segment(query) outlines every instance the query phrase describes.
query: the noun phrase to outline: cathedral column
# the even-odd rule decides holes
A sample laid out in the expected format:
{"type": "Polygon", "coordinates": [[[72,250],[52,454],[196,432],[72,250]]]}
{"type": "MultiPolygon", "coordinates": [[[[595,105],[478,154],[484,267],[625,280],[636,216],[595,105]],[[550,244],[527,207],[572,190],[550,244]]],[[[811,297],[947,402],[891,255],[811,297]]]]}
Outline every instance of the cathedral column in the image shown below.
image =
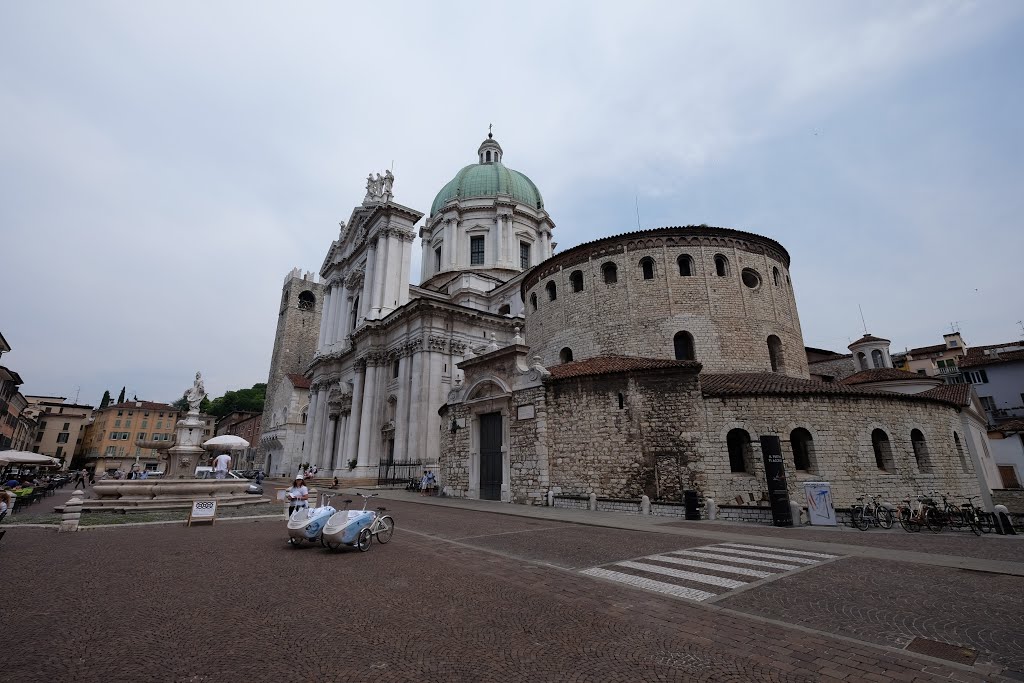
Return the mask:
{"type": "Polygon", "coordinates": [[[323,469],[331,469],[333,465],[334,453],[336,446],[336,437],[339,418],[337,414],[328,413],[328,427],[324,442],[324,456],[317,464],[318,468],[323,469]]]}
{"type": "Polygon", "coordinates": [[[399,240],[400,259],[402,276],[398,283],[397,305],[402,306],[408,303],[410,294],[410,283],[412,248],[412,242],[414,238],[412,235],[402,235],[399,240]]]}
{"type": "Polygon", "coordinates": [[[504,236],[506,240],[507,247],[506,252],[509,265],[516,269],[520,269],[520,255],[516,243],[514,232],[514,224],[511,216],[506,214],[501,217],[505,224],[504,236]]]}
{"type": "Polygon", "coordinates": [[[310,450],[306,461],[312,465],[320,462],[323,437],[327,413],[326,389],[322,386],[317,389],[316,400],[316,414],[309,417],[312,421],[312,442],[310,445],[310,450]]]}
{"type": "Polygon", "coordinates": [[[372,296],[371,303],[371,309],[368,317],[372,319],[377,319],[380,317],[384,291],[385,274],[390,265],[388,257],[387,240],[383,232],[378,234],[375,251],[378,262],[375,266],[371,291],[372,296]]]}
{"type": "Polygon", "coordinates": [[[401,282],[408,281],[402,268],[402,241],[396,231],[392,230],[386,235],[387,271],[383,279],[383,285],[381,295],[381,317],[385,316],[398,307],[398,293],[401,282]]]}
{"type": "Polygon", "coordinates": [[[327,329],[326,320],[330,309],[331,297],[331,293],[329,289],[325,292],[321,312],[320,326],[318,339],[317,350],[319,350],[323,348],[325,344],[325,338],[327,329]]]}
{"type": "Polygon", "coordinates": [[[443,262],[450,268],[454,268],[456,264],[456,259],[455,240],[456,238],[453,220],[447,219],[444,223],[443,262]]]}
{"type": "Polygon", "coordinates": [[[424,374],[423,384],[425,388],[425,427],[423,431],[426,436],[425,442],[426,446],[423,457],[426,462],[436,464],[439,456],[439,430],[440,418],[432,407],[440,407],[444,403],[440,396],[442,384],[443,367],[439,367],[442,363],[443,355],[431,349],[422,361],[424,374]]]}
{"type": "Polygon", "coordinates": [[[436,437],[437,435],[426,430],[423,420],[423,357],[425,352],[416,347],[410,357],[411,363],[411,382],[408,388],[409,399],[406,404],[407,410],[405,420],[409,425],[407,436],[407,441],[404,447],[406,461],[414,460],[423,456],[421,441],[423,436],[436,437]]]}
{"type": "Polygon", "coordinates": [[[347,288],[340,279],[338,283],[335,287],[334,301],[332,301],[334,310],[334,321],[332,326],[333,344],[344,339],[344,330],[345,324],[344,311],[346,307],[347,295],[347,288]]]}
{"type": "Polygon", "coordinates": [[[493,257],[493,262],[496,266],[500,266],[504,261],[504,243],[502,237],[503,227],[499,216],[496,216],[493,221],[493,224],[490,230],[490,234],[493,257]]]}
{"type": "Polygon", "coordinates": [[[343,295],[339,329],[340,333],[340,339],[346,346],[348,342],[348,336],[352,330],[350,329],[351,308],[353,301],[347,286],[343,291],[343,295]]]}
{"type": "Polygon", "coordinates": [[[366,368],[364,359],[358,359],[354,365],[355,374],[352,395],[352,404],[346,430],[344,452],[347,461],[357,457],[359,438],[359,432],[361,424],[362,400],[366,368]]]}
{"type": "Polygon", "coordinates": [[[341,413],[337,421],[337,426],[335,434],[335,449],[331,459],[329,467],[333,470],[337,470],[343,468],[343,451],[348,417],[348,413],[341,413]]]}
{"type": "MultiPolygon", "coordinates": [[[[461,221],[457,221],[455,225],[455,238],[453,246],[455,249],[455,265],[457,269],[461,269],[467,265],[469,258],[467,253],[464,257],[464,241],[465,232],[461,221]]],[[[468,253],[468,244],[465,250],[468,253]]]]}
{"type": "Polygon", "coordinates": [[[376,397],[376,387],[378,372],[378,368],[375,360],[367,364],[363,386],[362,408],[359,432],[357,466],[362,467],[368,466],[372,442],[375,436],[372,432],[374,415],[378,409],[376,397]]]}
{"type": "Polygon", "coordinates": [[[408,355],[400,360],[399,387],[395,415],[395,431],[394,435],[396,460],[405,461],[409,460],[406,450],[406,439],[410,429],[408,418],[410,399],[409,385],[412,356],[408,355]]]}
{"type": "MultiPolygon", "coordinates": [[[[314,439],[315,429],[315,418],[318,407],[318,391],[315,384],[310,388],[310,401],[307,411],[307,415],[305,435],[302,452],[302,461],[309,462],[312,449],[312,443],[314,439]]],[[[292,466],[296,468],[301,463],[291,463],[292,466]]]]}
{"type": "Polygon", "coordinates": [[[369,312],[372,308],[372,300],[373,284],[375,277],[377,254],[376,241],[370,243],[367,252],[366,268],[364,278],[362,295],[360,301],[360,309],[356,317],[365,319],[369,317],[369,312]]]}
{"type": "Polygon", "coordinates": [[[338,296],[338,292],[336,286],[332,283],[328,289],[328,295],[325,299],[324,309],[322,318],[321,329],[322,340],[323,346],[328,347],[334,343],[335,339],[336,307],[338,296]]]}

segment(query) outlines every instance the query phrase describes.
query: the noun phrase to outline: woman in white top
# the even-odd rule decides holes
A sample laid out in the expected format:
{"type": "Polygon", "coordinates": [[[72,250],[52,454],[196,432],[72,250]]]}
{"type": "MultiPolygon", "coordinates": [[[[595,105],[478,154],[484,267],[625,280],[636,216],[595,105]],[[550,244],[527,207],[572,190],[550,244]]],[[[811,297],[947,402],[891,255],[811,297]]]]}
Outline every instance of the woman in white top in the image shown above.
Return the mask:
{"type": "Polygon", "coordinates": [[[295,510],[308,507],[308,489],[304,484],[304,478],[300,475],[294,481],[292,485],[287,491],[287,495],[289,502],[289,517],[293,514],[295,510]]]}

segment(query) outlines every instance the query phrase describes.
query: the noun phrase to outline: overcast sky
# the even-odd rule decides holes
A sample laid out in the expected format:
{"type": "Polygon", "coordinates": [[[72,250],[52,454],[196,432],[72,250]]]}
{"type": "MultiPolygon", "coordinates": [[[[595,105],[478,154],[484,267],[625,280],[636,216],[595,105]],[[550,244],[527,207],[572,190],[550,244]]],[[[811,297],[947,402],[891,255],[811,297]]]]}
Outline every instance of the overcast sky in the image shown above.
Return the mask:
{"type": "Polygon", "coordinates": [[[474,154],[492,122],[507,163],[534,179],[556,224],[558,249],[636,228],[636,201],[642,227],[706,223],[756,232],[779,240],[788,249],[806,345],[841,350],[862,332],[858,303],[871,333],[892,339],[894,350],[936,343],[957,322],[969,344],[1021,339],[1024,182],[1024,3],[1017,1],[954,2],[502,3],[304,3],[174,2],[5,2],[0,5],[0,330],[13,348],[0,362],[23,375],[23,393],[59,394],[95,405],[106,388],[164,402],[178,398],[200,369],[212,395],[266,381],[283,278],[293,266],[317,272],[338,226],[363,196],[366,173],[395,165],[395,201],[427,212],[434,195],[474,154]]]}

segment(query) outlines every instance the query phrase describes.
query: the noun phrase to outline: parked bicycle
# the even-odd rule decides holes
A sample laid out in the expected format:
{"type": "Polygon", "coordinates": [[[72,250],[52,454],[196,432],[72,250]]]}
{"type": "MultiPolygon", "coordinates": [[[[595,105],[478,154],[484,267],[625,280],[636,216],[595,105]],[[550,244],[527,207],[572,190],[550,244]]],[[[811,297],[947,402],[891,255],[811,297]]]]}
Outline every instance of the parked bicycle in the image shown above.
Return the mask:
{"type": "Polygon", "coordinates": [[[898,505],[895,514],[896,518],[903,529],[908,532],[919,532],[924,523],[922,511],[924,510],[919,504],[916,508],[912,506],[912,501],[908,498],[898,505]]]}
{"type": "Polygon", "coordinates": [[[851,508],[851,523],[860,530],[865,531],[873,524],[885,529],[891,529],[894,520],[892,511],[887,504],[878,502],[878,496],[872,497],[870,502],[866,501],[865,496],[857,497],[858,503],[851,508]]]}
{"type": "Polygon", "coordinates": [[[990,533],[994,530],[995,524],[994,515],[974,505],[973,501],[981,496],[964,497],[967,502],[961,505],[962,514],[966,522],[974,533],[978,535],[990,533]]]}

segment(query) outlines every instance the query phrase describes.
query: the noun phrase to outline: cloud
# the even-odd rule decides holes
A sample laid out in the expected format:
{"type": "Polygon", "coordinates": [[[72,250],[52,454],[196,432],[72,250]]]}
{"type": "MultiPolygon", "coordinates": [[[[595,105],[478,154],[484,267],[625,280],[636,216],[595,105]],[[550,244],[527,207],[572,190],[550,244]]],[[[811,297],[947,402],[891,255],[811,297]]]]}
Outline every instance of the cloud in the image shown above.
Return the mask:
{"type": "Polygon", "coordinates": [[[1011,227],[1020,207],[1005,190],[1022,180],[1020,156],[997,142],[1019,119],[1021,5],[1014,3],[630,3],[527,3],[490,7],[467,3],[303,4],[68,3],[9,4],[0,11],[0,104],[6,116],[0,135],[0,243],[8,282],[17,282],[19,295],[0,303],[4,334],[16,350],[3,361],[27,378],[26,391],[67,393],[75,385],[94,402],[106,387],[133,385],[144,398],[174,400],[199,368],[212,394],[266,380],[281,280],[293,266],[317,270],[342,218],[361,200],[366,172],[395,165],[397,201],[425,211],[437,190],[468,162],[491,122],[506,152],[505,161],[537,181],[556,223],[561,248],[635,226],[635,196],[645,225],[708,222],[767,232],[791,248],[807,341],[849,335],[852,303],[870,297],[873,310],[895,311],[877,319],[915,343],[930,343],[953,305],[971,310],[979,336],[1012,335],[992,297],[979,304],[963,282],[998,292],[1016,267],[1010,255],[1021,242],[1011,227]],[[983,220],[987,239],[1003,245],[987,269],[947,255],[970,220],[983,220]],[[997,92],[999,107],[974,105],[981,93],[997,92]],[[985,130],[971,129],[982,112],[998,110],[985,130]],[[916,306],[938,292],[948,305],[916,306]],[[995,82],[979,85],[978,73],[991,73],[995,82]]]}

